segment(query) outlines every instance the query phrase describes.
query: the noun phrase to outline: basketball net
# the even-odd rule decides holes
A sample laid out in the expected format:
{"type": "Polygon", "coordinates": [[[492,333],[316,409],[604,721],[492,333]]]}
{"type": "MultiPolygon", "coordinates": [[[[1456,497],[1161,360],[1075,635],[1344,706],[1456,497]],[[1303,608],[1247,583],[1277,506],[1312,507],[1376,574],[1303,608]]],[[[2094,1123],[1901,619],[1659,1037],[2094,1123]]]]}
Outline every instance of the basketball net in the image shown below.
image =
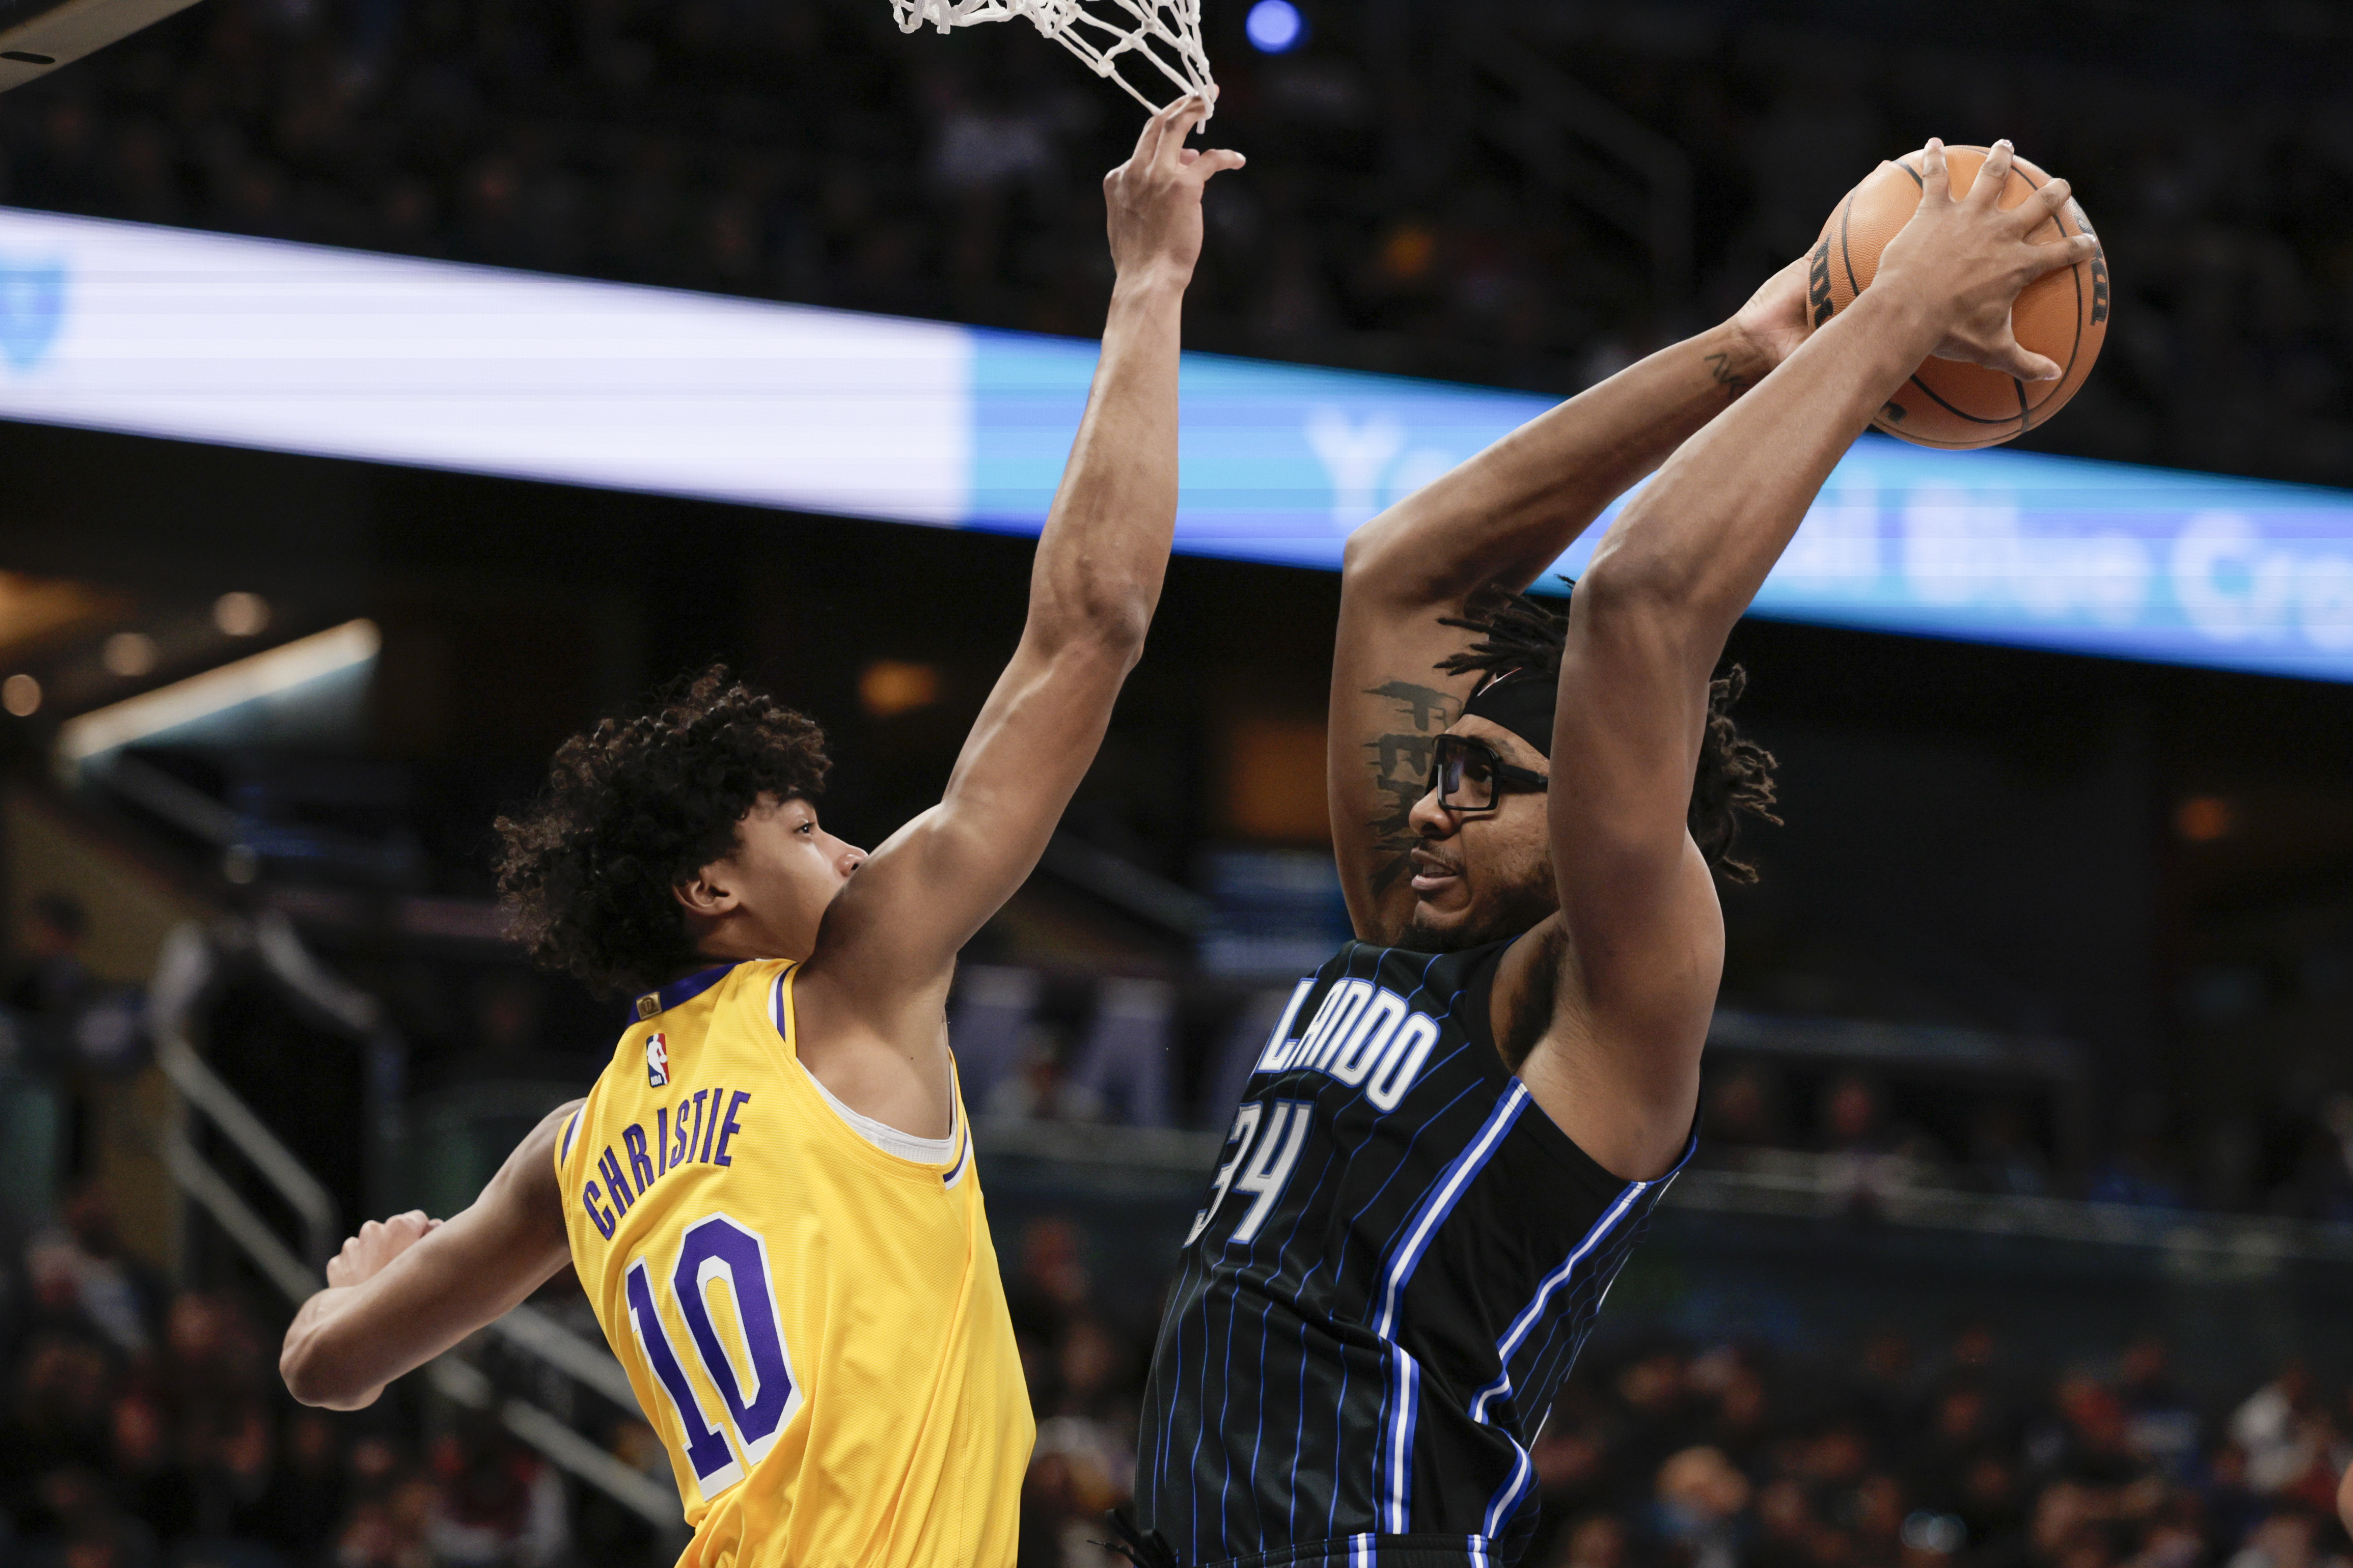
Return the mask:
{"type": "Polygon", "coordinates": [[[1178,95],[1198,94],[1214,104],[1216,90],[1199,34],[1199,0],[891,0],[900,30],[911,34],[928,22],[944,34],[955,26],[1026,17],[1044,35],[1061,43],[1099,75],[1114,82],[1150,111],[1160,109],[1119,71],[1119,57],[1133,54],[1152,64],[1178,89],[1178,95]]]}

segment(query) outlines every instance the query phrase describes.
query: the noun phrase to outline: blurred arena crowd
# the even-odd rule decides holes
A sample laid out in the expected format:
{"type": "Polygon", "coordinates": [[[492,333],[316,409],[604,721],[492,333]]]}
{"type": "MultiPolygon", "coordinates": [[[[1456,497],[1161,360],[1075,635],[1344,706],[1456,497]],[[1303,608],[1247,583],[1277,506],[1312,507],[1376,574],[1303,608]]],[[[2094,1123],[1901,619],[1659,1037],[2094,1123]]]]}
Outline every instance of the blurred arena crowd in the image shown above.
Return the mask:
{"type": "MultiPolygon", "coordinates": [[[[2074,182],[2107,244],[2118,294],[2102,372],[2042,443],[2086,455],[2353,483],[2353,323],[2344,286],[2353,268],[2353,20],[2329,6],[2158,8],[2125,28],[2097,3],[1997,6],[1983,27],[1945,29],[1929,15],[1807,2],[1763,8],[1715,0],[1634,7],[1562,0],[1526,5],[1381,0],[1308,8],[1309,41],[1293,54],[1259,56],[1243,41],[1240,4],[1205,8],[1223,95],[1215,134],[1251,155],[1250,179],[1212,187],[1210,245],[1187,329],[1198,347],[1568,393],[1735,304],[1774,266],[1805,250],[1840,195],[1877,162],[1937,133],[1960,142],[2010,134],[2023,152],[2074,182]],[[1689,244],[1647,245],[1649,193],[1687,182],[1689,244]],[[1611,146],[1651,165],[1648,175],[1609,165],[1611,146]]],[[[1062,333],[1094,332],[1110,283],[1095,177],[1126,151],[1133,105],[1019,25],[902,38],[882,0],[216,0],[0,102],[0,203],[1062,333]]]]}
{"type": "MultiPolygon", "coordinates": [[[[2182,1392],[2155,1336],[2119,1344],[2097,1365],[2041,1366],[1978,1324],[1941,1338],[1881,1331],[1860,1342],[1791,1349],[1678,1343],[1622,1322],[1575,1375],[1534,1449],[1544,1522],[1531,1563],[1548,1568],[2340,1568],[2348,1549],[2329,1506],[2338,1472],[2353,1454],[2353,1405],[2296,1364],[2211,1408],[2182,1392]]],[[[231,1294],[175,1293],[127,1258],[110,1235],[102,1203],[86,1194],[59,1225],[17,1237],[5,1261],[5,1419],[0,1419],[0,1563],[16,1568],[534,1568],[667,1561],[652,1534],[474,1416],[427,1414],[407,1387],[366,1414],[332,1415],[293,1407],[274,1375],[277,1321],[231,1294]]],[[[1022,1568],[1095,1568],[1104,1563],[1103,1515],[1132,1489],[1134,1421],[1150,1331],[1102,1305],[1079,1225],[1047,1215],[1000,1239],[1039,1430],[1024,1496],[1022,1568]]],[[[631,1463],[663,1464],[647,1432],[630,1418],[610,1427],[612,1444],[631,1463]]]]}
{"type": "MultiPolygon", "coordinates": [[[[2189,1394],[2160,1340],[2118,1330],[2104,1353],[2058,1365],[1982,1324],[1909,1322],[1842,1343],[1799,1319],[1778,1323],[1769,1342],[1682,1343],[1646,1302],[1613,1311],[1531,1452],[1542,1490],[1542,1568],[2353,1568],[2330,1506],[2336,1479],[2353,1456],[2353,1398],[2295,1363],[2217,1398],[2189,1394]]],[[[275,1373],[286,1309],[216,1246],[198,1247],[200,1289],[174,1286],[121,1243],[90,1154],[123,1062],[81,1060],[58,1032],[91,984],[79,965],[79,910],[58,898],[45,903],[7,994],[25,1045],[0,1089],[45,1075],[78,1110],[73,1194],[45,1221],[28,1205],[0,1206],[0,1568],[558,1568],[665,1563],[674,1544],[480,1415],[406,1380],[370,1411],[339,1415],[293,1406],[275,1373]]],[[[1132,1490],[1134,1423],[1166,1260],[1126,1279],[1087,1219],[1049,1205],[999,1215],[997,1240],[1039,1432],[1024,1493],[1022,1568],[1104,1568],[1103,1516],[1132,1490]]],[[[1751,1065],[1719,1075],[1711,1091],[1705,1158],[1722,1168],[1799,1157],[1852,1170],[1859,1201],[1878,1184],[1925,1180],[2026,1194],[2060,1180],[1998,1105],[1950,1150],[1867,1075],[1826,1076],[1812,1124],[1793,1121],[1788,1087],[1751,1065]]],[[[1173,1089],[1141,1101],[1085,1065],[1109,1041],[1129,1058],[1156,1059],[1133,982],[1095,1026],[1078,990],[1022,1009],[992,1101],[998,1125],[1187,1116],[1173,1089]]],[[[628,1465],[666,1479],[667,1459],[642,1420],[484,1346],[470,1353],[495,1384],[525,1391],[628,1465]]],[[[2176,1204],[2162,1155],[2128,1131],[2093,1177],[2092,1196],[2144,1204],[2176,1204]]],[[[2353,1179],[2341,1169],[2309,1193],[2314,1217],[2341,1218],[2353,1179]]],[[[594,1333],[567,1275],[543,1293],[542,1307],[594,1333]]],[[[990,1034],[983,1016],[959,1015],[977,1051],[990,1034]]]]}
{"type": "MultiPolygon", "coordinates": [[[[1791,1348],[1677,1342],[1632,1321],[1606,1322],[1601,1344],[1580,1363],[1531,1451],[1544,1510],[1537,1542],[1525,1561],[1539,1568],[2341,1568],[2349,1546],[2332,1509],[2337,1478],[2353,1452],[2353,1402],[2294,1363],[2235,1400],[2207,1408],[2177,1384],[2165,1341],[2151,1334],[2121,1343],[2095,1365],[2041,1365],[1979,1323],[1944,1335],[1879,1330],[1860,1342],[1791,1348]]],[[[1148,1324],[1124,1336],[1092,1307],[1074,1228],[1050,1218],[1034,1223],[1009,1252],[1012,1289],[1041,1426],[1025,1499],[1023,1568],[1096,1566],[1100,1510],[1130,1487],[1134,1407],[1148,1352],[1148,1324]]]]}
{"type": "Polygon", "coordinates": [[[20,1236],[1,1274],[7,1408],[0,1434],[0,1561],[14,1568],[424,1568],[429,1564],[511,1564],[520,1568],[607,1559],[586,1531],[601,1515],[576,1511],[554,1469],[491,1426],[469,1416],[419,1439],[395,1400],[385,1411],[343,1416],[293,1406],[277,1375],[277,1342],[283,1326],[236,1294],[175,1290],[115,1243],[101,1194],[92,1188],[69,1205],[64,1222],[20,1236]]]}

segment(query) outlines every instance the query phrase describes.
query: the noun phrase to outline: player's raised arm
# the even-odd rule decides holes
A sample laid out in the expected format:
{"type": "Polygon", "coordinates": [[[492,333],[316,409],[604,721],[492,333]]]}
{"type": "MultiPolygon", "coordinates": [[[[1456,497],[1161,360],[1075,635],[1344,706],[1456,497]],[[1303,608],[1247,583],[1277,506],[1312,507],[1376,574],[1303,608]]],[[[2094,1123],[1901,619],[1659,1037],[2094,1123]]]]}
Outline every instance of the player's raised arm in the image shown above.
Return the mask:
{"type": "Polygon", "coordinates": [[[414,1213],[367,1224],[327,1267],[328,1286],[301,1307],[284,1341],[280,1369],[291,1394],[303,1404],[348,1410],[372,1405],[385,1385],[504,1315],[566,1264],[569,1254],[552,1152],[562,1127],[581,1107],[577,1100],[553,1111],[515,1150],[475,1203],[445,1223],[414,1213]]]}
{"type": "Polygon", "coordinates": [[[1417,837],[1408,816],[1425,790],[1430,739],[1456,717],[1474,679],[1440,675],[1431,668],[1464,640],[1439,621],[1490,584],[1523,589],[1563,552],[1604,508],[1782,360],[1807,334],[1803,261],[1777,273],[1730,321],[1653,354],[1526,425],[1357,530],[1347,547],[1329,710],[1327,788],[1337,860],[1356,931],[1369,941],[1395,942],[1414,903],[1406,861],[1417,837]]]}
{"type": "Polygon", "coordinates": [[[1187,150],[1182,143],[1208,106],[1194,97],[1154,115],[1129,159],[1104,181],[1117,279],[1085,416],[1036,552],[1025,632],[960,753],[943,801],[878,848],[828,911],[804,987],[812,1006],[842,1003],[869,1026],[896,1037],[896,1020],[936,1014],[936,996],[957,951],[1028,878],[1097,751],[1122,681],[1139,656],[1164,579],[1177,499],[1177,384],[1181,303],[1202,244],[1201,189],[1213,174],[1242,163],[1237,153],[1187,150]]]}
{"type": "Polygon", "coordinates": [[[1567,941],[1521,945],[1498,978],[1498,1006],[1541,946],[1559,966],[1536,989],[1555,997],[1546,1034],[1522,1069],[1533,1090],[1587,1151],[1623,1176],[1656,1176],[1683,1148],[1696,1093],[1699,1056],[1720,977],[1723,929],[1710,871],[1685,826],[1713,675],[1726,638],[1839,459],[1886,399],[1931,353],[1989,363],[2026,380],[2049,378],[2057,367],[2019,347],[2009,325],[2011,302],[2031,279],[2089,258],[2097,243],[2087,236],[2038,246],[2027,236],[2068,197],[2066,182],[2054,180],[2007,213],[1995,205],[2011,153],[2001,142],[1968,197],[1952,196],[1941,143],[1930,142],[1925,194],[1910,224],[1888,244],[1873,285],[1725,415],[1684,444],[1611,528],[1572,599],[1555,721],[1547,813],[1567,941]]]}

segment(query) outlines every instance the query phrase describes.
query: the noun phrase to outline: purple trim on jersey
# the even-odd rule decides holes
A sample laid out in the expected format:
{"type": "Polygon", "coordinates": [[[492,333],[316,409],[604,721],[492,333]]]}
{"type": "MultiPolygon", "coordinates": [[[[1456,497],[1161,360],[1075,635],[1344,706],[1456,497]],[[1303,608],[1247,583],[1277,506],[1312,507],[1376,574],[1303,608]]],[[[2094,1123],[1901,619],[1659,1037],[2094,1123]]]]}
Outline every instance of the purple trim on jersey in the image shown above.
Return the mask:
{"type": "Polygon", "coordinates": [[[633,1022],[642,1022],[681,1005],[714,986],[736,965],[731,963],[708,968],[670,983],[640,997],[635,1006],[633,1022]],[[645,1004],[650,1000],[656,1005],[648,1012],[645,1004]]]}

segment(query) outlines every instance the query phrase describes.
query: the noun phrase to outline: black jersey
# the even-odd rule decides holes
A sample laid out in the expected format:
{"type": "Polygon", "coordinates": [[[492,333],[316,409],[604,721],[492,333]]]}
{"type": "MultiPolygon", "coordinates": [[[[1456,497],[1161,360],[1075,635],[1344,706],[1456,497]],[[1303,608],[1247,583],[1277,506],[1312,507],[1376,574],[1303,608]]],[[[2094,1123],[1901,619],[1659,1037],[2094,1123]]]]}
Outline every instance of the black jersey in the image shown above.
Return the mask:
{"type": "Polygon", "coordinates": [[[1488,1013],[1502,944],[1439,956],[1351,942],[1294,991],[1251,1076],[1208,1194],[1186,1243],[1147,1383],[1138,1447],[1135,1508],[1143,1531],[1157,1533],[1179,1563],[1419,1568],[1514,1562],[1536,1525],[1529,1444],[1668,1179],[1627,1183],[1607,1173],[1536,1107],[1495,1046],[1488,1013]]]}

